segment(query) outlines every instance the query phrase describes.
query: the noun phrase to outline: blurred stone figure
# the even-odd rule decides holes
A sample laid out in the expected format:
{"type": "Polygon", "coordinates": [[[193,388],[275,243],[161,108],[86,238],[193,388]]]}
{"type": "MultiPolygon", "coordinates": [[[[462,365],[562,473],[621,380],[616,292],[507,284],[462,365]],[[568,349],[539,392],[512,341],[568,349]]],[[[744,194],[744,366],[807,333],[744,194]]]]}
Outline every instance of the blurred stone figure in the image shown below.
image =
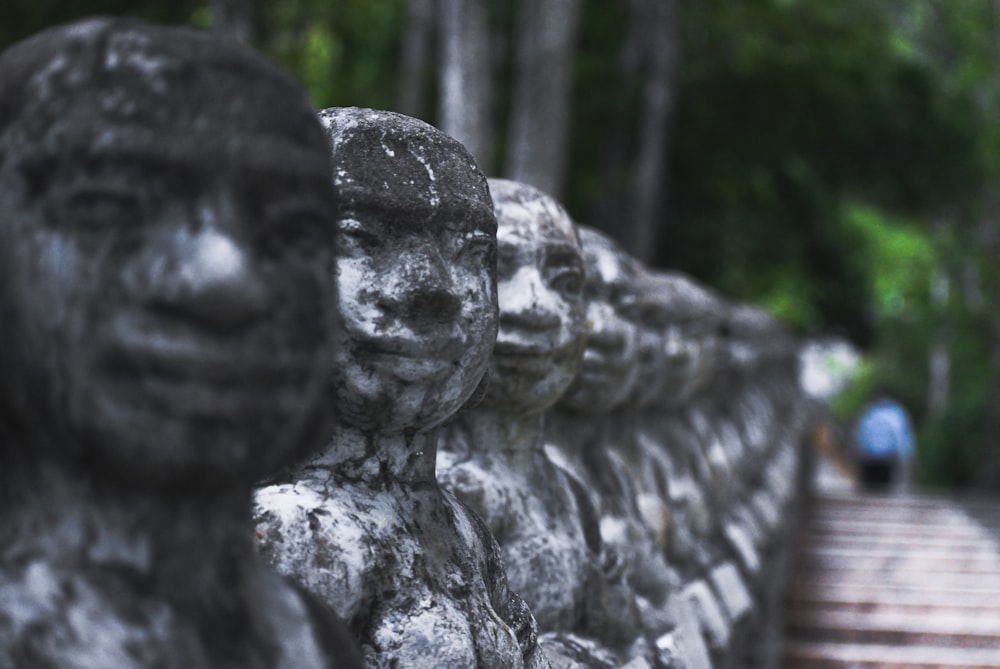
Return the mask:
{"type": "Polygon", "coordinates": [[[660,445],[643,431],[642,419],[649,410],[660,412],[659,399],[670,391],[666,386],[667,382],[677,382],[668,372],[666,342],[667,328],[671,313],[671,283],[657,280],[661,277],[636,263],[637,306],[633,309],[638,330],[638,379],[630,396],[612,416],[618,434],[619,454],[636,486],[637,502],[642,518],[652,533],[658,550],[665,553],[672,532],[673,514],[670,505],[669,481],[671,473],[671,464],[660,445]]]}
{"type": "Polygon", "coordinates": [[[653,452],[659,465],[653,472],[665,474],[669,519],[666,552],[669,561],[688,581],[710,565],[707,539],[712,533],[715,521],[708,497],[711,484],[711,473],[703,443],[689,421],[689,410],[694,400],[709,387],[717,354],[717,343],[712,306],[717,298],[685,276],[674,273],[646,274],[643,282],[645,309],[649,320],[663,327],[663,379],[657,394],[638,420],[639,439],[645,453],[653,452]]]}
{"type": "Polygon", "coordinates": [[[601,571],[602,545],[596,513],[580,482],[546,458],[541,437],[545,411],[562,395],[578,371],[586,342],[583,256],[573,221],[556,201],[527,184],[491,178],[490,187],[497,219],[498,283],[500,327],[490,366],[488,390],[483,402],[461,412],[446,431],[438,457],[438,479],[484,519],[501,546],[511,588],[525,599],[538,622],[543,647],[554,666],[565,666],[567,654],[582,666],[621,666],[618,658],[578,637],[566,643],[559,633],[572,633],[599,640],[624,656],[635,636],[638,621],[629,612],[631,590],[622,581],[622,573],[606,574],[601,571]],[[612,606],[611,597],[621,600],[612,606]]]}
{"type": "Polygon", "coordinates": [[[671,591],[680,584],[676,575],[666,562],[639,510],[638,489],[622,458],[614,414],[634,391],[638,376],[639,331],[634,320],[638,297],[636,265],[610,238],[582,225],[579,229],[587,270],[585,293],[588,300],[588,335],[581,371],[546,419],[546,451],[552,459],[582,480],[599,515],[602,540],[622,561],[629,583],[637,593],[646,638],[655,638],[668,631],[672,623],[664,609],[671,591]]]}
{"type": "Polygon", "coordinates": [[[279,68],[248,50],[191,29],[155,27],[127,20],[94,19],[51,29],[11,47],[0,58],[0,363],[0,668],[292,669],[360,666],[359,656],[333,614],[275,575],[258,559],[249,527],[250,494],[254,481],[305,453],[330,361],[329,328],[335,297],[325,277],[332,261],[330,168],[321,128],[299,86],[279,68]]]}
{"type": "Polygon", "coordinates": [[[497,544],[481,520],[434,480],[439,426],[471,398],[487,369],[498,326],[495,265],[496,223],[487,182],[465,149],[456,141],[416,119],[388,112],[348,108],[321,111],[332,149],[338,221],[337,283],[343,324],[335,338],[337,355],[332,368],[336,424],[326,452],[308,462],[296,475],[298,482],[268,486],[257,493],[255,510],[261,551],[272,564],[330,603],[349,622],[370,667],[443,668],[548,667],[537,645],[536,622],[521,598],[509,591],[497,544]]]}

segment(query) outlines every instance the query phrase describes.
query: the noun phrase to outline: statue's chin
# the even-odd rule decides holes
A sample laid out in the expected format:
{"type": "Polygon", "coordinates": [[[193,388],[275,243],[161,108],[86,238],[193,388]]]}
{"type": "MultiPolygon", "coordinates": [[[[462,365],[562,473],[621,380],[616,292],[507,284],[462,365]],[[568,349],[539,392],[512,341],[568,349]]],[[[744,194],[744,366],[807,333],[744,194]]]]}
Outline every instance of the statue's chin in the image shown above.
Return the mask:
{"type": "Polygon", "coordinates": [[[494,369],[491,373],[488,395],[483,405],[487,408],[512,415],[526,415],[539,413],[549,408],[559,400],[573,381],[575,370],[562,369],[554,367],[541,377],[517,374],[494,369]]]}

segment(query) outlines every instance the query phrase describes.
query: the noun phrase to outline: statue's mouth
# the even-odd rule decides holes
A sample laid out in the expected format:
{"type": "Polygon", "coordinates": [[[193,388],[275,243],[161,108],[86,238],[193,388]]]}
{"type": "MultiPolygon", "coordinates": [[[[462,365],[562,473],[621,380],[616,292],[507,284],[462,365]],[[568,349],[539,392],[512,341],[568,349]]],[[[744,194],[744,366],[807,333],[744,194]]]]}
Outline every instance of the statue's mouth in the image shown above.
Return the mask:
{"type": "Polygon", "coordinates": [[[444,360],[455,358],[465,347],[464,339],[450,329],[448,332],[435,335],[415,335],[410,336],[388,335],[366,335],[354,333],[349,334],[351,346],[360,356],[390,356],[423,360],[437,359],[444,360]]]}
{"type": "Polygon", "coordinates": [[[554,348],[548,345],[536,344],[506,342],[498,340],[493,350],[493,356],[500,357],[517,359],[540,358],[551,358],[554,352],[554,348]]]}
{"type": "Polygon", "coordinates": [[[310,384],[315,365],[308,357],[268,351],[260,344],[249,351],[241,337],[239,347],[225,339],[185,329],[140,327],[126,319],[117,319],[101,359],[107,382],[121,401],[170,413],[208,418],[233,416],[243,413],[251,406],[260,406],[263,398],[275,407],[281,407],[310,384]]]}
{"type": "Polygon", "coordinates": [[[632,362],[632,358],[626,355],[624,350],[607,351],[588,347],[584,353],[581,372],[589,376],[617,376],[626,373],[632,362]]]}
{"type": "Polygon", "coordinates": [[[504,343],[498,342],[493,351],[493,360],[499,369],[507,369],[521,373],[535,374],[548,372],[553,366],[554,349],[547,346],[536,346],[504,343]]]}

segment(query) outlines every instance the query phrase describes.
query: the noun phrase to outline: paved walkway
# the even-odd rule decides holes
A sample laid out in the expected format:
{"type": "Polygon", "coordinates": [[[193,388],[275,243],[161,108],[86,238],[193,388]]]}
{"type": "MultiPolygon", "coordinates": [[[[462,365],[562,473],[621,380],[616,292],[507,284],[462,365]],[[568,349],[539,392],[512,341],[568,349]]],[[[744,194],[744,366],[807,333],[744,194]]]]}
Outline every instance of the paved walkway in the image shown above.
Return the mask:
{"type": "Polygon", "coordinates": [[[855,669],[937,667],[1000,668],[1000,499],[963,500],[912,494],[876,495],[826,488],[817,500],[802,540],[797,569],[788,594],[786,669],[849,668],[855,669]]]}

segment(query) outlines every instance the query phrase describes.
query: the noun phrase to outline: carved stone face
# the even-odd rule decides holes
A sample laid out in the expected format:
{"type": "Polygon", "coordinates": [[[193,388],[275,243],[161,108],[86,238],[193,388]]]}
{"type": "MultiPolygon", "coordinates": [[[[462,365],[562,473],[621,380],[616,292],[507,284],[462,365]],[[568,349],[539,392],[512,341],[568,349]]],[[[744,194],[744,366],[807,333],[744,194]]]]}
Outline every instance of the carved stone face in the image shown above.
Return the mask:
{"type": "Polygon", "coordinates": [[[574,223],[562,207],[553,199],[529,186],[511,181],[492,179],[490,183],[498,223],[497,242],[500,327],[491,362],[487,401],[491,406],[519,414],[542,412],[561,396],[578,371],[585,342],[584,262],[574,223]]]}
{"type": "Polygon", "coordinates": [[[328,316],[334,297],[323,276],[332,261],[330,173],[321,130],[299,88],[264,60],[189,31],[96,21],[25,46],[13,69],[36,58],[35,75],[0,66],[0,95],[24,94],[22,106],[0,130],[0,321],[2,325],[0,400],[59,459],[77,458],[96,469],[145,484],[250,482],[297,454],[301,438],[292,436],[319,402],[322,379],[315,366],[328,364],[328,316]]]}
{"type": "Polygon", "coordinates": [[[632,391],[638,372],[638,328],[626,315],[633,309],[636,301],[634,268],[626,255],[610,239],[591,229],[581,226],[579,230],[586,266],[585,296],[587,300],[587,318],[588,332],[582,367],[561,402],[567,409],[603,414],[621,404],[632,391]]]}
{"type": "Polygon", "coordinates": [[[672,322],[664,329],[663,336],[664,368],[664,382],[661,397],[666,402],[682,402],[694,391],[701,377],[702,367],[707,360],[703,356],[699,338],[695,329],[686,322],[672,322]]]}
{"type": "Polygon", "coordinates": [[[636,307],[631,310],[631,318],[638,326],[638,373],[633,392],[627,403],[634,407],[643,407],[651,404],[662,396],[665,384],[671,380],[667,373],[666,343],[667,327],[669,316],[669,295],[660,291],[662,284],[656,281],[653,274],[640,266],[636,280],[638,299],[636,307]]]}
{"type": "Polygon", "coordinates": [[[665,336],[666,375],[668,379],[661,397],[664,402],[670,404],[683,403],[707,384],[715,372],[719,342],[717,332],[723,302],[710,291],[683,275],[675,273],[659,274],[658,280],[664,283],[664,292],[670,292],[670,317],[665,336]]]}
{"type": "Polygon", "coordinates": [[[683,288],[684,279],[678,276],[654,271],[646,271],[641,274],[640,285],[641,320],[647,331],[656,332],[656,337],[646,336],[646,341],[655,342],[659,349],[657,353],[648,355],[648,359],[657,362],[655,378],[649,373],[649,363],[643,364],[635,402],[641,405],[656,403],[673,405],[684,401],[690,394],[698,376],[699,342],[695,332],[688,327],[693,320],[683,288]]]}
{"type": "Polygon", "coordinates": [[[497,326],[495,263],[496,224],[486,180],[463,147],[432,127],[403,115],[351,108],[322,111],[333,146],[336,189],[342,197],[336,268],[343,325],[334,363],[336,406],[341,421],[363,430],[379,432],[419,431],[435,426],[455,412],[468,399],[485,373],[497,326]]]}

